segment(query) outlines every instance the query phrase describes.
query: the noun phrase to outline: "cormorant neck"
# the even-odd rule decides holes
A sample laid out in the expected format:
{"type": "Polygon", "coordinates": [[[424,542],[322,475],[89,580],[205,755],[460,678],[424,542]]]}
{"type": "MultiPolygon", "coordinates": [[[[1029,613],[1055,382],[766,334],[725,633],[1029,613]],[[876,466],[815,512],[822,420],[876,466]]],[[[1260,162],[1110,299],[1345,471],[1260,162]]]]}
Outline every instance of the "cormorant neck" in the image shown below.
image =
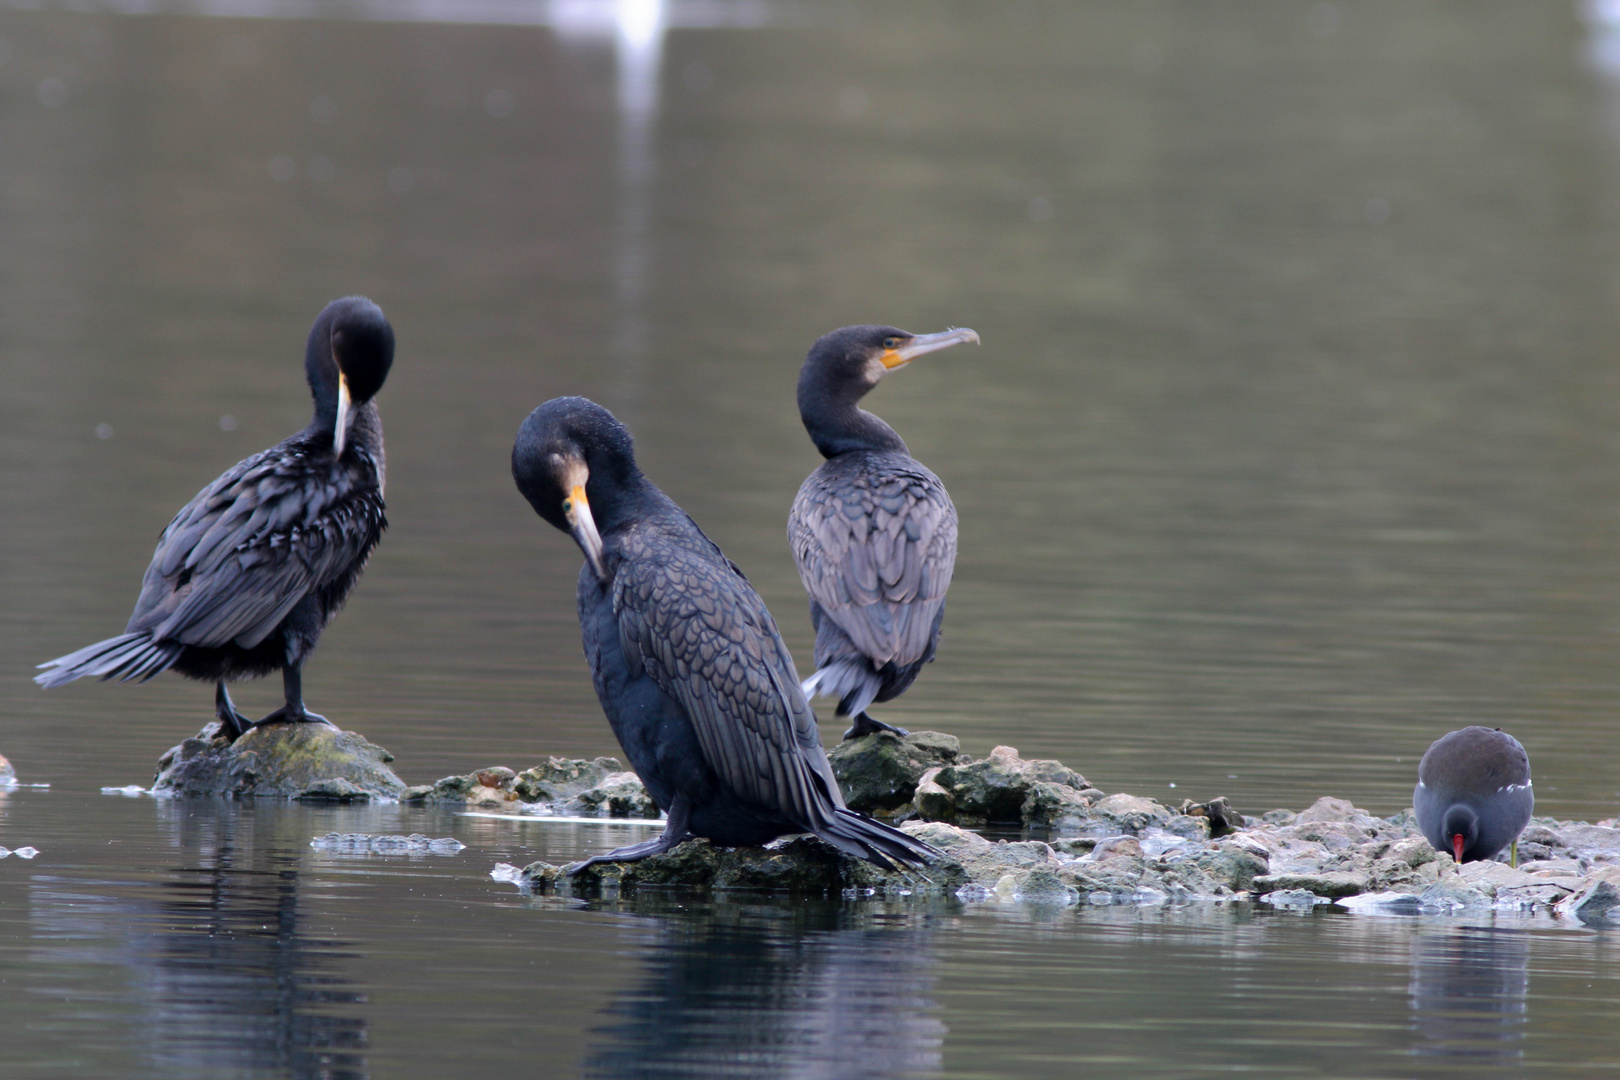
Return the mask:
{"type": "Polygon", "coordinates": [[[868,388],[830,385],[807,365],[800,378],[797,397],[802,421],[818,451],[827,459],[856,450],[910,453],[898,433],[877,416],[858,407],[856,403],[868,388]]]}
{"type": "MultiPolygon", "coordinates": [[[[625,466],[611,468],[612,475],[608,483],[589,485],[590,505],[599,533],[605,537],[618,531],[627,525],[654,516],[667,505],[673,507],[673,503],[632,462],[625,466]]],[[[602,466],[599,462],[593,466],[593,478],[602,466]]]]}

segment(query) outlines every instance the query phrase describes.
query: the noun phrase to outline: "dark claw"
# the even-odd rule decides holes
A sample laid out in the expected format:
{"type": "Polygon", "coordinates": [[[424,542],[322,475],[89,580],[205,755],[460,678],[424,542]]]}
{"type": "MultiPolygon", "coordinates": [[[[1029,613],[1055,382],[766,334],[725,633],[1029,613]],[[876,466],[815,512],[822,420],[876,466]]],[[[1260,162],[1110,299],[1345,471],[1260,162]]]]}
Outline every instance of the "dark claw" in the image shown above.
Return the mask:
{"type": "Polygon", "coordinates": [[[862,712],[854,718],[852,725],[844,734],[842,738],[846,741],[878,732],[888,732],[902,738],[907,736],[911,733],[906,729],[874,720],[866,713],[862,712]]]}
{"type": "Polygon", "coordinates": [[[302,722],[321,723],[337,727],[323,716],[316,714],[305,709],[299,709],[295,712],[286,705],[267,715],[252,725],[256,727],[276,723],[291,723],[302,722]]]}

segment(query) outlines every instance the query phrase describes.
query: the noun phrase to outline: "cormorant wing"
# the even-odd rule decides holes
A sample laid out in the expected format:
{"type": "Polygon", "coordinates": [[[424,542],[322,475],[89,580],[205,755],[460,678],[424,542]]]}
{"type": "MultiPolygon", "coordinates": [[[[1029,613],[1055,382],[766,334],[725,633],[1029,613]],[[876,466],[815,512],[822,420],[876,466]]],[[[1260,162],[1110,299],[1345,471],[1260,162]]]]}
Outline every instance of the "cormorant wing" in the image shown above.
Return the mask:
{"type": "Polygon", "coordinates": [[[790,656],[761,597],[725,560],[633,530],[613,578],[613,604],[626,657],[683,707],[694,726],[706,763],[735,794],[812,827],[843,801],[824,754],[805,752],[821,745],[814,715],[804,697],[790,656]]]}
{"type": "Polygon", "coordinates": [[[289,441],[238,463],[189,502],[164,531],[155,550],[128,631],[151,629],[154,637],[202,647],[219,647],[231,642],[248,649],[260,643],[307,594],[359,569],[358,563],[375,544],[385,524],[381,495],[358,469],[338,465],[289,441]]]}
{"type": "Polygon", "coordinates": [[[858,469],[842,468],[835,459],[818,468],[802,485],[789,517],[789,540],[806,592],[878,667],[890,660],[902,666],[927,655],[930,636],[951,581],[957,547],[957,515],[942,482],[920,463],[885,458],[858,469]]]}

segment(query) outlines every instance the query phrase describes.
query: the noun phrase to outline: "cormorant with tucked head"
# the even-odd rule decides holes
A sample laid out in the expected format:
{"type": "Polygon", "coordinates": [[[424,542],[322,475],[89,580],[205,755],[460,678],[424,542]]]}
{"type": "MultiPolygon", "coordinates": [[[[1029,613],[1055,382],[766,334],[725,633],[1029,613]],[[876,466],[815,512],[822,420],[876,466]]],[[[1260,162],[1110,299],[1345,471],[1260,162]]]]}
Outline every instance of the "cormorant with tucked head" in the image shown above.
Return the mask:
{"type": "Polygon", "coordinates": [[[216,682],[216,715],[232,741],[254,724],[234,708],[226,681],[283,671],[284,705],[256,723],[326,720],[304,707],[300,672],[324,628],[355,585],[386,525],[383,498],[385,463],[380,415],[373,399],[385,381],[394,355],[394,332],[378,306],[361,296],[330,302],[315,321],[306,344],[305,369],[316,407],[308,428],[234,466],[195,496],[178,514],[161,535],[125,633],[43,664],[36,681],[48,689],[84,676],[144,681],[171,667],[190,678],[216,682]]]}
{"type": "Polygon", "coordinates": [[[907,731],[872,719],[865,710],[873,703],[891,700],[906,690],[935,655],[957,548],[957,512],[939,478],[910,455],[905,443],[889,425],[856,404],[887,373],[922,355],[963,342],[979,342],[977,332],[964,328],[917,336],[890,326],[847,326],[823,336],[813,345],[801,369],[796,396],[804,426],[826,461],[803,482],[789,515],[788,538],[810,603],[816,671],[802,684],[806,696],[835,696],[838,715],[853,718],[846,740],[881,730],[906,735],[907,731]]]}
{"type": "Polygon", "coordinates": [[[573,871],[598,862],[629,861],[664,852],[694,835],[724,846],[757,846],[787,834],[812,833],[843,852],[887,867],[893,860],[920,865],[938,852],[906,834],[845,807],[791,659],[773,619],[749,582],[687,515],[639,470],[628,430],[605,409],[582,397],[564,397],[541,404],[522,424],[513,446],[512,469],[517,486],[542,519],[572,536],[587,559],[578,577],[577,603],[584,648],[600,703],[632,766],[668,819],[662,836],[580,862],[573,871]]]}

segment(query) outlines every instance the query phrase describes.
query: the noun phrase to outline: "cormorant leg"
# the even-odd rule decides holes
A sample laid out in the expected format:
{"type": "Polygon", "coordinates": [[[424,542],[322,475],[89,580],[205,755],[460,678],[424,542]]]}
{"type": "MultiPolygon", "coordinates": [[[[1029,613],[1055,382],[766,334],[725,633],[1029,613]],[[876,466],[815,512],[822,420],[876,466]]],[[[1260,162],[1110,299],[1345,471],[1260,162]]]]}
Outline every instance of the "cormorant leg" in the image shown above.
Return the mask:
{"type": "Polygon", "coordinates": [[[301,689],[301,665],[288,664],[283,670],[285,705],[256,722],[262,724],[281,722],[310,722],[331,724],[325,717],[308,711],[304,705],[301,689]]]}
{"type": "Polygon", "coordinates": [[[216,683],[216,716],[220,721],[224,731],[233,742],[248,730],[253,724],[233,706],[225,681],[221,680],[216,683]]]}
{"type": "Polygon", "coordinates": [[[602,855],[595,856],[567,867],[566,872],[571,876],[593,865],[608,863],[635,861],[671,850],[692,836],[688,827],[689,809],[685,796],[677,794],[672,801],[664,830],[661,835],[652,840],[615,849],[602,855]]]}
{"type": "Polygon", "coordinates": [[[886,731],[903,738],[910,734],[907,729],[902,728],[874,720],[863,710],[855,717],[851,726],[842,737],[846,741],[874,733],[886,731]]]}

